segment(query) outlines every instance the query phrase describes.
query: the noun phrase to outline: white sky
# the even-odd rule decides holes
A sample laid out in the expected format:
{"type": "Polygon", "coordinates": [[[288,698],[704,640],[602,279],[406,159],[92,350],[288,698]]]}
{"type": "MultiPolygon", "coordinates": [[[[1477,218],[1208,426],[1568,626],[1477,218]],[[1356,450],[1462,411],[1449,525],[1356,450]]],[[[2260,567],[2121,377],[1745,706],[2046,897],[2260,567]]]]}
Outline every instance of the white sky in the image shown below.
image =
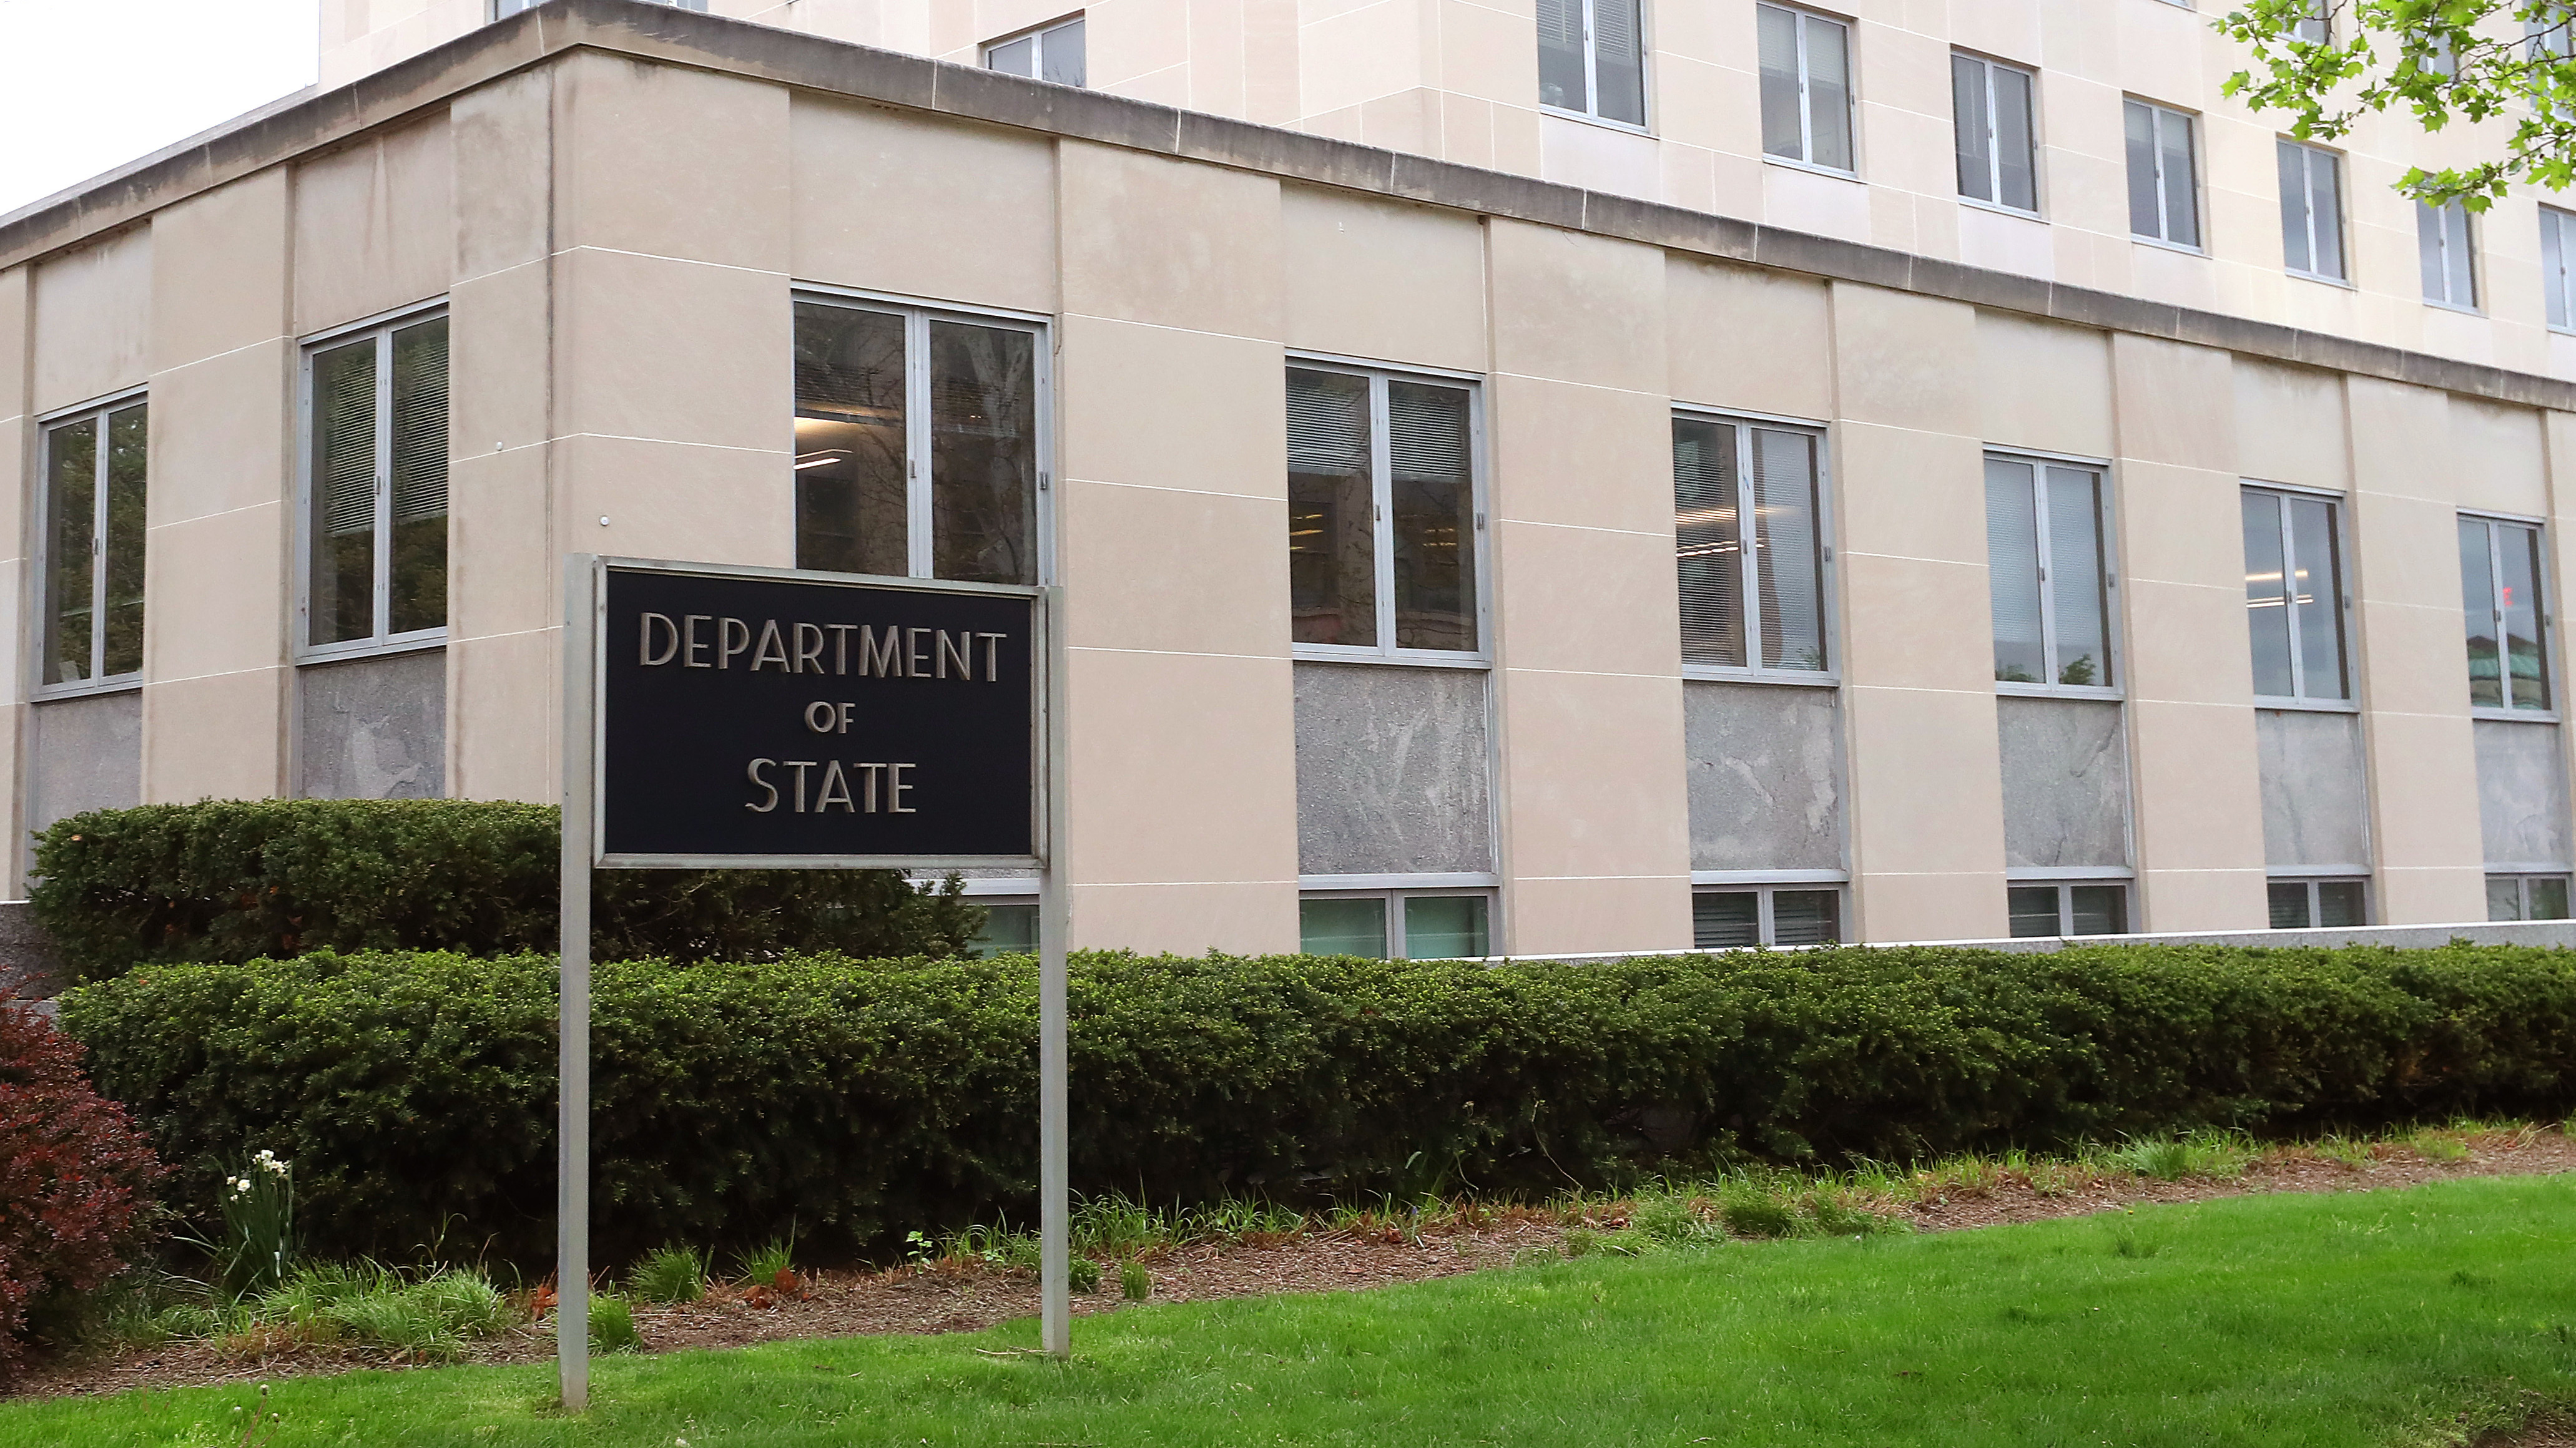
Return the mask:
{"type": "Polygon", "coordinates": [[[319,0],[0,0],[0,214],[58,191],[312,83],[316,64],[319,0]]]}

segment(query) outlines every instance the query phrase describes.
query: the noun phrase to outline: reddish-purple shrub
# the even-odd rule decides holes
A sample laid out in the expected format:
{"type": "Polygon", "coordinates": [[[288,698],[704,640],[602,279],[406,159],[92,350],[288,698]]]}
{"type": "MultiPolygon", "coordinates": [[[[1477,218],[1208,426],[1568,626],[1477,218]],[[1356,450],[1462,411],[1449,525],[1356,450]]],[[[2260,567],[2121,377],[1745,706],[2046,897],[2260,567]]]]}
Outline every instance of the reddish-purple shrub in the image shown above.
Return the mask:
{"type": "Polygon", "coordinates": [[[28,1310],[53,1294],[93,1290],[121,1270],[148,1232],[151,1191],[165,1171],[121,1106],[100,1097],[77,1068],[82,1049],[30,1009],[0,997],[0,1379],[8,1376],[24,1357],[28,1310]]]}

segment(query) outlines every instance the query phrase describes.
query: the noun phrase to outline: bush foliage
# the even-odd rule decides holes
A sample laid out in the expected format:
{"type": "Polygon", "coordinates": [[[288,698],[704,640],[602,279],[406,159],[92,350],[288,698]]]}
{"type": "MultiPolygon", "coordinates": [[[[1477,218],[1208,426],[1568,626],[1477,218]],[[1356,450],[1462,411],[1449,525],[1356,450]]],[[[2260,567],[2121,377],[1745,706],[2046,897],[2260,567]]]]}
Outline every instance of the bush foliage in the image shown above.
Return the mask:
{"type": "MultiPolygon", "coordinates": [[[[486,955],[556,948],[560,857],[559,810],[554,806],[445,800],[260,800],[99,810],[61,820],[38,836],[32,906],[67,960],[85,979],[105,978],[142,961],[233,962],[319,950],[427,949],[486,955]]],[[[915,892],[899,873],[884,871],[602,871],[594,883],[594,954],[600,958],[761,959],[799,951],[831,950],[869,957],[954,953],[966,948],[981,925],[982,911],[954,894],[915,892]]]]}
{"type": "Polygon", "coordinates": [[[0,998],[0,1382],[7,1379],[23,1356],[30,1320],[68,1295],[96,1288],[125,1267],[128,1255],[143,1244],[161,1167],[122,1108],[101,1098],[79,1072],[80,1049],[31,1010],[0,998]]]}
{"type": "MultiPolygon", "coordinates": [[[[2458,945],[2424,952],[2109,946],[2030,956],[1947,948],[1837,949],[1506,966],[1307,957],[1076,957],[1070,1003],[1073,1184],[1157,1200],[1561,1186],[1710,1161],[1884,1159],[2195,1128],[2354,1124],[2469,1111],[2561,1111],[2576,1094],[2576,953],[2458,945]]],[[[612,963],[595,975],[595,1203],[608,1255],[675,1241],[749,1243],[792,1227],[825,1252],[880,1244],[907,1229],[1026,1215],[1035,1172],[1035,967],[1026,957],[960,964],[811,957],[752,964],[612,963]]],[[[296,1160],[307,1244],[325,1253],[398,1252],[447,1231],[531,1262],[544,1258],[553,1199],[554,977],[548,958],[321,954],[275,963],[151,967],[65,997],[64,1028],[89,1043],[101,1086],[151,1122],[167,1157],[189,1163],[269,1147],[296,1160]]]]}

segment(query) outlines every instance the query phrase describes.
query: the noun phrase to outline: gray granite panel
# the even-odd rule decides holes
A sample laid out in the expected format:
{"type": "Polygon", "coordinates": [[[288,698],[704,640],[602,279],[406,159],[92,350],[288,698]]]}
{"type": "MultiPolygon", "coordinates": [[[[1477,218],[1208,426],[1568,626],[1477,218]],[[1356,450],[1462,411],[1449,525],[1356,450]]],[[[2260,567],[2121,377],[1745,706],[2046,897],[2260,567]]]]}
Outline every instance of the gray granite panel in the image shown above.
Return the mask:
{"type": "Polygon", "coordinates": [[[93,809],[134,807],[142,803],[140,738],[141,693],[139,689],[35,703],[31,710],[26,828],[35,833],[63,818],[93,809]]]}
{"type": "Polygon", "coordinates": [[[1295,721],[1300,872],[1308,875],[1481,872],[1493,870],[1487,673],[1477,670],[1299,662],[1295,666],[1295,721]]]}
{"type": "Polygon", "coordinates": [[[2568,782],[2559,726],[2551,723],[2481,719],[2472,721],[2485,860],[2492,864],[2572,864],[2576,859],[2571,853],[2568,782]]]}
{"type": "Polygon", "coordinates": [[[299,793],[306,798],[436,798],[444,796],[446,654],[436,649],[306,667],[300,671],[299,793]]]}
{"type": "Polygon", "coordinates": [[[1690,681],[1684,685],[1687,786],[1692,862],[1694,870],[1838,869],[1844,867],[1841,727],[1838,692],[1824,688],[1690,681]]]}
{"type": "Polygon", "coordinates": [[[2257,709],[2256,730],[2266,863],[2275,870],[2371,864],[2368,775],[2358,714],[2257,709]]]}
{"type": "Polygon", "coordinates": [[[2128,865],[2128,772],[2120,703],[2110,700],[1998,696],[1997,701],[2007,863],[2008,867],[2101,867],[2128,865]]]}

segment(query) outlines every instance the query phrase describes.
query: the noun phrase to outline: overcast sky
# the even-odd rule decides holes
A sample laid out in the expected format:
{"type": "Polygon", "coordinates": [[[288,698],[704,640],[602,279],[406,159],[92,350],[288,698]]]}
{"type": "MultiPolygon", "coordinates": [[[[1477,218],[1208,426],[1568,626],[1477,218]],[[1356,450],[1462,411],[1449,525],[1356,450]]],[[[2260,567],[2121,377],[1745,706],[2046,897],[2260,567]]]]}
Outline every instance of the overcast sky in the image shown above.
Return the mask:
{"type": "Polygon", "coordinates": [[[318,0],[0,0],[0,214],[8,212],[312,83],[315,74],[318,0]]]}

